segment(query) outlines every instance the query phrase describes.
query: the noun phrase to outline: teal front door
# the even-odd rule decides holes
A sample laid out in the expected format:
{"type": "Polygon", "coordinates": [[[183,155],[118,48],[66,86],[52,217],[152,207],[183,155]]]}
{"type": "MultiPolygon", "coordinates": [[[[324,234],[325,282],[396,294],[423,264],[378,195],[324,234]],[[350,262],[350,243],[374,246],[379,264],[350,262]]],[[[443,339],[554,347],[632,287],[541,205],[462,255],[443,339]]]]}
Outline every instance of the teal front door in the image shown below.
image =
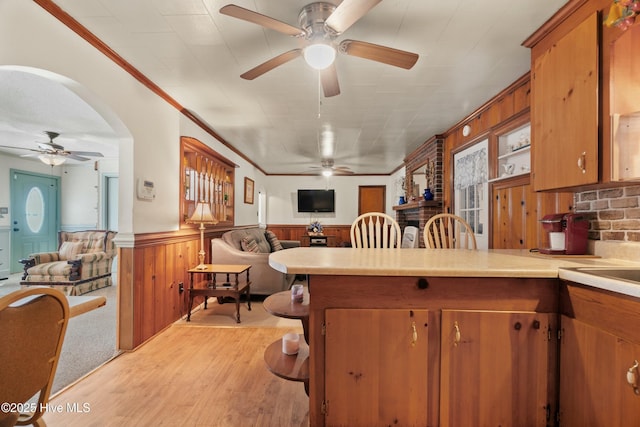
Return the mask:
{"type": "Polygon", "coordinates": [[[53,251],[57,250],[57,234],[60,224],[60,188],[60,179],[61,178],[11,169],[10,173],[11,209],[11,273],[21,272],[24,266],[17,261],[26,257],[31,253],[53,251]]]}

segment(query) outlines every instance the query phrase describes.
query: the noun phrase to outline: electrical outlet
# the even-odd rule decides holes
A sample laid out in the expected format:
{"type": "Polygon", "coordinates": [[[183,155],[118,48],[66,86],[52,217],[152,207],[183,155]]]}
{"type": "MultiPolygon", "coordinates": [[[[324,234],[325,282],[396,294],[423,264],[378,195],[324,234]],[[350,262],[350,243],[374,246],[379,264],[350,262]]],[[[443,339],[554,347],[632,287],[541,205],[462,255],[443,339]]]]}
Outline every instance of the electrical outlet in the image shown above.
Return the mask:
{"type": "Polygon", "coordinates": [[[178,283],[179,293],[183,293],[184,291],[184,286],[183,282],[178,283]]]}

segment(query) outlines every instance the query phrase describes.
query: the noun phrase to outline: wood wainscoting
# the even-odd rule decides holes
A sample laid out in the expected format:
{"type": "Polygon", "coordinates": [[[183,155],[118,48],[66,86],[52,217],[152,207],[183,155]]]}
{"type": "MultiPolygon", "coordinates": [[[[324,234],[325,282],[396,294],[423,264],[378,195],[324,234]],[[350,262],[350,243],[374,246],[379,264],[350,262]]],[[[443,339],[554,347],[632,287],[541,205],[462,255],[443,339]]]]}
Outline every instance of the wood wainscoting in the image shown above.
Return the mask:
{"type": "MultiPolygon", "coordinates": [[[[180,283],[185,291],[188,286],[188,269],[198,264],[198,253],[200,249],[200,235],[197,228],[168,232],[139,234],[135,236],[134,247],[118,248],[118,304],[117,347],[122,350],[132,350],[163,330],[187,313],[187,291],[180,292],[180,283]]],[[[207,231],[205,237],[206,262],[210,257],[210,240],[221,235],[226,229],[207,231]]]]}
{"type": "MultiPolygon", "coordinates": [[[[118,248],[118,285],[119,297],[117,347],[122,350],[133,350],[180,318],[187,313],[188,296],[186,290],[188,286],[188,269],[198,264],[198,253],[200,249],[200,234],[196,227],[172,232],[149,233],[136,235],[133,247],[118,248]],[[180,283],[184,291],[180,293],[180,283]]],[[[268,229],[272,231],[282,240],[300,240],[300,236],[307,233],[307,225],[269,225],[268,229]]],[[[325,235],[336,235],[336,247],[350,242],[350,225],[334,225],[323,228],[325,235]]],[[[209,262],[211,254],[211,239],[219,237],[231,228],[210,229],[205,232],[205,261],[209,262]]],[[[257,225],[247,225],[233,228],[251,228],[257,225]]],[[[202,303],[201,297],[196,297],[195,305],[202,303]]]]}

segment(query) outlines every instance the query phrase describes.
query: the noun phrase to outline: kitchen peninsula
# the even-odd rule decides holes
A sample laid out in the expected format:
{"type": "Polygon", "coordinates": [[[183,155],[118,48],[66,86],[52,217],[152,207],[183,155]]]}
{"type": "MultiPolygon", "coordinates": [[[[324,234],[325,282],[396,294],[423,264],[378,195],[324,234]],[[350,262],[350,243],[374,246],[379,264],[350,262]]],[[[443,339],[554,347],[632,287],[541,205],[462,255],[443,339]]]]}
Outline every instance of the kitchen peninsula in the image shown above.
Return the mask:
{"type": "Polygon", "coordinates": [[[546,426],[557,411],[558,341],[555,337],[560,316],[560,289],[559,268],[564,267],[608,265],[608,261],[598,258],[561,259],[517,250],[419,250],[331,248],[297,248],[270,254],[270,266],[282,272],[308,275],[310,298],[309,338],[310,354],[310,426],[434,425],[447,426],[472,425],[525,425],[546,426]]]}

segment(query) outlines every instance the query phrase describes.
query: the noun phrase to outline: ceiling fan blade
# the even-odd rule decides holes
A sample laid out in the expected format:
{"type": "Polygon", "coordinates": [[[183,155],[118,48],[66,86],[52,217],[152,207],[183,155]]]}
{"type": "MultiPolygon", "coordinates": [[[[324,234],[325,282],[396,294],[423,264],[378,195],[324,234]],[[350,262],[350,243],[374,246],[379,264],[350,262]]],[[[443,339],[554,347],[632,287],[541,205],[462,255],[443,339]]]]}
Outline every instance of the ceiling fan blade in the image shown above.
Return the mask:
{"type": "Polygon", "coordinates": [[[241,7],[233,4],[229,4],[220,9],[220,13],[239,19],[247,21],[294,37],[305,37],[305,32],[300,29],[275,19],[241,7]]]}
{"type": "Polygon", "coordinates": [[[336,34],[340,34],[344,32],[363,16],[371,9],[377,5],[382,0],[344,0],[326,20],[325,25],[328,29],[336,34]]]}
{"type": "Polygon", "coordinates": [[[68,151],[67,153],[71,155],[83,156],[98,157],[104,157],[102,153],[96,152],[75,151],[74,151],[68,151]]]}
{"type": "Polygon", "coordinates": [[[240,77],[247,80],[252,80],[271,70],[276,67],[284,64],[300,56],[302,51],[301,49],[294,49],[289,51],[275,57],[265,62],[242,74],[240,77]]]}
{"type": "Polygon", "coordinates": [[[91,160],[87,157],[85,157],[77,155],[72,153],[69,153],[63,156],[68,158],[80,161],[86,161],[91,160]]]}
{"type": "Polygon", "coordinates": [[[370,43],[353,40],[345,40],[340,43],[339,48],[340,52],[351,56],[355,56],[410,70],[415,64],[420,56],[417,54],[370,43]]]}
{"type": "Polygon", "coordinates": [[[36,152],[40,152],[40,150],[31,149],[31,148],[20,147],[10,146],[0,145],[0,148],[7,148],[12,149],[27,150],[36,152]]]}
{"type": "Polygon", "coordinates": [[[334,63],[325,69],[320,71],[321,81],[323,89],[324,95],[326,98],[338,95],[340,94],[340,90],[338,80],[337,71],[334,63]]]}

